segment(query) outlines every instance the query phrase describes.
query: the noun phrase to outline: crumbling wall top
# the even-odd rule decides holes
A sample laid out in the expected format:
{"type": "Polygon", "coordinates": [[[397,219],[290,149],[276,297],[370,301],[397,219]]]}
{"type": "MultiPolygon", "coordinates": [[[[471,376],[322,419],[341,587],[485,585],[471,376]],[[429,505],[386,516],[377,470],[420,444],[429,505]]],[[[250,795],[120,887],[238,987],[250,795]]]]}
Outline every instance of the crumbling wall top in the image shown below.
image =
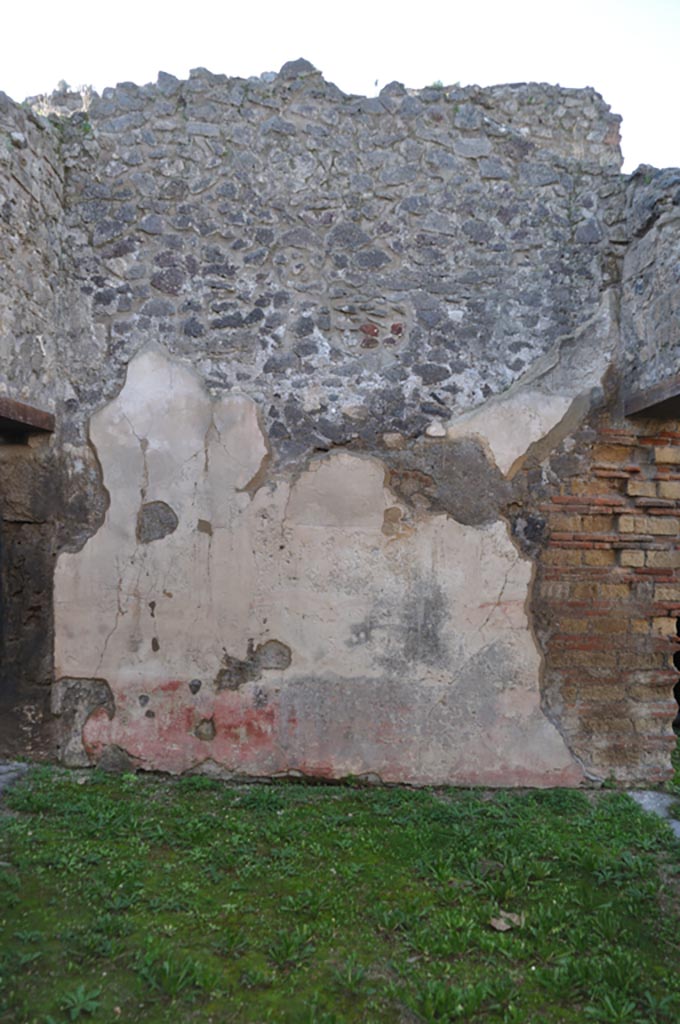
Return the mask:
{"type": "MultiPolygon", "coordinates": [[[[376,97],[349,96],[323,78],[310,62],[301,59],[286,63],[278,74],[271,72],[245,79],[212,73],[204,68],[193,69],[187,82],[160,71],[157,82],[141,86],[127,81],[103,90],[101,97],[90,88],[80,92],[66,89],[30,99],[29,103],[38,113],[65,116],[85,109],[93,121],[138,114],[149,103],[160,107],[172,100],[195,106],[207,102],[242,110],[251,105],[267,109],[289,104],[306,103],[304,112],[310,114],[309,101],[331,103],[340,116],[393,114],[410,120],[424,117],[434,108],[441,112],[441,128],[452,126],[462,132],[481,131],[489,135],[521,139],[547,152],[619,170],[622,162],[619,144],[620,119],[593,88],[572,89],[543,83],[514,83],[488,87],[433,84],[420,90],[408,89],[398,81],[386,85],[376,97]]],[[[121,123],[122,127],[131,125],[133,118],[121,123]]]]}

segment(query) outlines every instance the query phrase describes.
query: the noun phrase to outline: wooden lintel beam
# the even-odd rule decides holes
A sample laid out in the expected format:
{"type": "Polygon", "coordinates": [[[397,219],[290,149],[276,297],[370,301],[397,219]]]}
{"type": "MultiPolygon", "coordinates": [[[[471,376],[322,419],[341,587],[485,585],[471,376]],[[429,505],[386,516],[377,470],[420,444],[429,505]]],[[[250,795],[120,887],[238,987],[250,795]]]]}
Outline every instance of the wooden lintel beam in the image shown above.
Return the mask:
{"type": "Polygon", "coordinates": [[[53,432],[55,428],[55,418],[53,414],[36,408],[29,405],[7,397],[0,396],[0,432],[19,433],[53,432]]]}
{"type": "Polygon", "coordinates": [[[648,388],[626,395],[624,401],[624,411],[626,416],[644,414],[655,417],[676,416],[680,411],[680,374],[667,378],[658,384],[648,388]]]}

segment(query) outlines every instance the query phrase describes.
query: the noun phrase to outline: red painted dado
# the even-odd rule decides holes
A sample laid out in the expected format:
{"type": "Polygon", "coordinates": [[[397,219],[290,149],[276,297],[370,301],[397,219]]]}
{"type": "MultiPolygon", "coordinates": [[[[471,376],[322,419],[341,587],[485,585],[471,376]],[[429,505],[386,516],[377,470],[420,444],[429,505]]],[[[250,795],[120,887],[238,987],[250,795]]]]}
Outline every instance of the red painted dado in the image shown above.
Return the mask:
{"type": "Polygon", "coordinates": [[[150,697],[149,702],[142,707],[137,698],[122,692],[117,702],[116,713],[111,719],[103,708],[98,709],[90,716],[83,730],[83,743],[89,756],[96,762],[108,745],[122,747],[138,766],[151,770],[182,772],[197,766],[207,759],[214,761],[226,771],[248,774],[261,774],[273,768],[268,766],[275,753],[275,732],[278,714],[276,706],[271,703],[260,709],[253,707],[249,698],[230,691],[221,692],[208,699],[204,696],[196,700],[186,696],[189,692],[187,682],[173,680],[142,691],[150,697]],[[214,739],[200,739],[196,734],[201,722],[213,721],[214,739]]]}
{"type": "MultiPolygon", "coordinates": [[[[450,756],[444,769],[422,758],[417,739],[408,739],[409,729],[417,730],[412,707],[396,705],[390,716],[372,721],[341,716],[341,704],[331,705],[328,717],[312,708],[300,722],[300,712],[281,713],[280,699],[270,693],[262,707],[254,706],[252,690],[211,692],[202,688],[199,694],[190,697],[188,683],[175,680],[146,687],[143,706],[136,695],[121,690],[113,718],[105,708],[99,708],[88,718],[83,731],[83,745],[93,764],[100,760],[109,746],[121,747],[131,759],[131,767],[176,773],[202,769],[206,762],[226,775],[258,777],[292,773],[315,778],[338,779],[350,776],[367,776],[388,783],[441,784],[451,771],[450,756]]],[[[453,770],[456,784],[529,786],[578,785],[582,775],[574,765],[545,772],[511,758],[505,764],[501,758],[492,771],[481,763],[458,763],[453,770]]],[[[482,744],[479,761],[484,762],[485,750],[482,744]]],[[[488,740],[489,754],[494,745],[493,736],[488,740]]],[[[257,699],[264,700],[260,689],[257,699]]]]}

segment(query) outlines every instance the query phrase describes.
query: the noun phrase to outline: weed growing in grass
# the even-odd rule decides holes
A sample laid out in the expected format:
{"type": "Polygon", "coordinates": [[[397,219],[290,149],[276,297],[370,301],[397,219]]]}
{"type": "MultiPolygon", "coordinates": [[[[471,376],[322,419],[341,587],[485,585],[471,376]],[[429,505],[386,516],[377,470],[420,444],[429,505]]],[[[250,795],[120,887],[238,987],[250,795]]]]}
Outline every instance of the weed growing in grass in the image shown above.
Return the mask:
{"type": "Polygon", "coordinates": [[[85,777],[40,768],[7,795],[8,813],[0,816],[0,920],[0,1024],[64,1024],[70,1019],[111,1024],[115,1020],[162,1024],[168,1020],[233,1024],[336,1024],[473,1021],[483,1024],[581,1024],[586,1021],[674,1024],[680,1017],[680,987],[673,960],[679,939],[680,848],[663,824],[647,816],[624,795],[609,792],[591,798],[573,791],[492,794],[286,785],[231,787],[198,776],[170,782],[129,775],[116,778],[93,772],[85,777]]]}
{"type": "Polygon", "coordinates": [[[147,941],[145,950],[138,954],[135,965],[142,987],[146,986],[153,991],[169,997],[173,1000],[185,993],[193,994],[193,990],[211,991],[219,986],[220,974],[207,960],[195,958],[175,950],[167,942],[152,937],[147,941]]]}
{"type": "Polygon", "coordinates": [[[92,1015],[98,1010],[100,1005],[99,1000],[101,993],[101,988],[89,989],[84,984],[80,984],[72,991],[65,994],[62,1000],[61,1009],[67,1011],[70,1021],[78,1020],[83,1015],[92,1015]]]}
{"type": "Polygon", "coordinates": [[[300,924],[291,929],[285,928],[278,931],[273,941],[268,944],[267,951],[268,957],[279,968],[285,968],[298,967],[312,956],[315,950],[313,942],[314,935],[310,925],[300,924]]]}
{"type": "Polygon", "coordinates": [[[639,1014],[637,1004],[623,993],[604,993],[599,1000],[586,1006],[584,1010],[584,1015],[587,1019],[607,1024],[641,1024],[641,1018],[639,1014]]]}
{"type": "Polygon", "coordinates": [[[237,927],[230,927],[228,926],[221,930],[218,938],[213,941],[212,947],[217,954],[226,957],[236,958],[243,955],[248,946],[248,941],[243,930],[237,927]]]}
{"type": "Polygon", "coordinates": [[[338,988],[346,990],[351,993],[355,992],[364,984],[368,977],[368,967],[361,962],[355,954],[350,954],[341,966],[332,971],[333,982],[338,988]]]}

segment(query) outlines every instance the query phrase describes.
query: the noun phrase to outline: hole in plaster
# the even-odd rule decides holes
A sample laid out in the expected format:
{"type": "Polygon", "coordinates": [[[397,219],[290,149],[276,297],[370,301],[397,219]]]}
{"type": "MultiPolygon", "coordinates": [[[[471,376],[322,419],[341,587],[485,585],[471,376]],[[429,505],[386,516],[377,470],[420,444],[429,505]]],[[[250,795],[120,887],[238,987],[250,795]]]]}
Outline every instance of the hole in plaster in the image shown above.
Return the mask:
{"type": "Polygon", "coordinates": [[[195,728],[195,734],[198,739],[205,741],[210,741],[215,738],[216,731],[214,721],[212,717],[207,719],[203,719],[195,728]]]}
{"type": "Polygon", "coordinates": [[[287,645],[275,639],[271,639],[257,646],[254,652],[253,660],[259,668],[266,669],[275,669],[284,670],[290,666],[292,658],[290,647],[287,645]]]}

